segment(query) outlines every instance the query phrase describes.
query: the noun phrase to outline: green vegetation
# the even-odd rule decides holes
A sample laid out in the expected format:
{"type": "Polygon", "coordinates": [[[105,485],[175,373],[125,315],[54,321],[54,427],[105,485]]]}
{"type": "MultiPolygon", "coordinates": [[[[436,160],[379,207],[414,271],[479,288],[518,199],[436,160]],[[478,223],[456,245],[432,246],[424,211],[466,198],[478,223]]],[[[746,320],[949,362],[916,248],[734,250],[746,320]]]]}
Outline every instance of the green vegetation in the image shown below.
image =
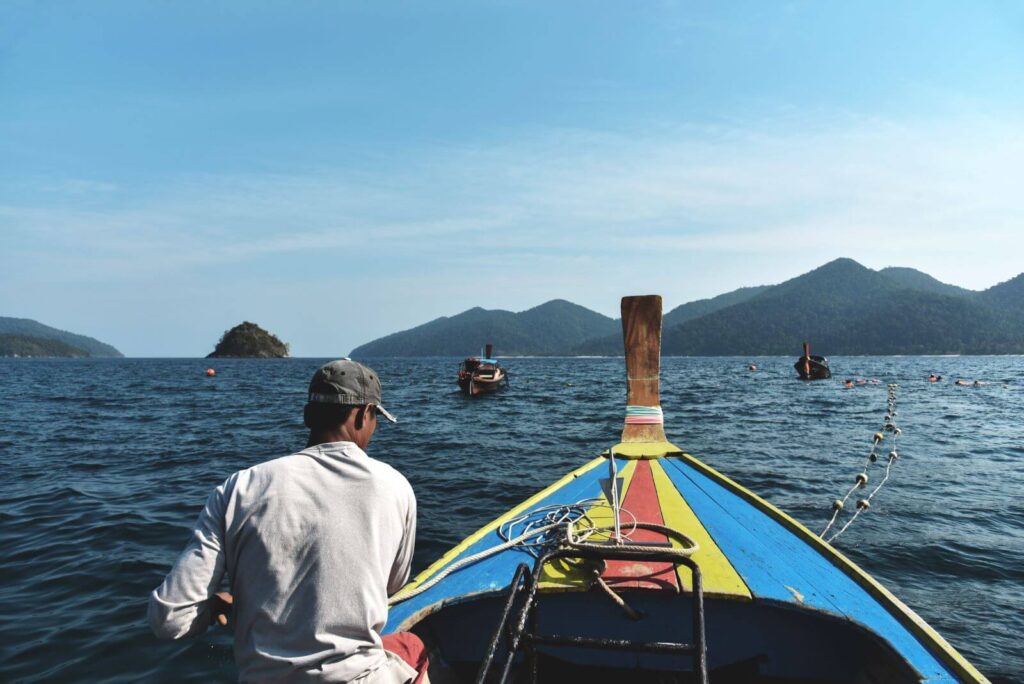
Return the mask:
{"type": "Polygon", "coordinates": [[[0,334],[0,357],[89,357],[89,353],[59,340],[55,340],[29,336],[6,334],[0,334]]]}
{"type": "MultiPolygon", "coordinates": [[[[822,355],[851,354],[981,354],[1024,353],[1024,274],[979,293],[946,284],[914,269],[894,267],[873,271],[850,259],[839,259],[778,285],[743,288],[714,298],[688,303],[671,310],[664,316],[663,351],[665,355],[800,355],[802,340],[810,340],[814,352],[822,355]]],[[[563,300],[556,300],[522,313],[477,308],[373,341],[352,351],[353,356],[463,356],[478,353],[484,342],[493,342],[498,355],[622,354],[622,342],[619,322],[563,300]]]]}
{"type": "Polygon", "coordinates": [[[121,358],[123,354],[113,347],[87,336],[76,334],[50,327],[30,319],[7,317],[0,317],[0,336],[20,338],[18,342],[8,340],[0,350],[0,356],[51,356],[102,357],[121,358]],[[25,354],[12,350],[16,348],[25,349],[31,348],[48,352],[25,354]],[[61,344],[48,344],[54,341],[61,344]]]}
{"type": "Polygon", "coordinates": [[[282,358],[288,356],[288,346],[275,336],[254,323],[246,321],[232,328],[224,333],[217,344],[215,350],[206,358],[282,358]]]}
{"type": "Polygon", "coordinates": [[[1002,300],[1002,284],[980,293],[948,287],[923,274],[902,268],[895,279],[884,271],[875,272],[849,259],[838,259],[813,271],[765,290],[754,298],[668,329],[663,333],[663,353],[670,355],[758,355],[799,354],[802,339],[811,340],[814,351],[820,354],[951,354],[1024,353],[1024,316],[1016,316],[1005,306],[993,305],[1002,300]]]}
{"type": "Polygon", "coordinates": [[[520,313],[474,308],[452,317],[443,317],[409,330],[393,334],[361,346],[351,352],[352,357],[393,356],[466,356],[479,354],[486,343],[491,342],[497,355],[554,355],[567,353],[582,340],[594,337],[605,337],[619,329],[619,325],[615,320],[564,300],[554,300],[520,313]]]}
{"type": "MultiPolygon", "coordinates": [[[[746,287],[708,299],[698,300],[681,305],[664,314],[663,321],[663,329],[667,330],[683,323],[748,300],[767,290],[771,286],[746,287]]],[[[623,354],[621,325],[616,322],[616,332],[605,337],[588,339],[572,348],[572,353],[586,355],[618,355],[623,354]]]]}

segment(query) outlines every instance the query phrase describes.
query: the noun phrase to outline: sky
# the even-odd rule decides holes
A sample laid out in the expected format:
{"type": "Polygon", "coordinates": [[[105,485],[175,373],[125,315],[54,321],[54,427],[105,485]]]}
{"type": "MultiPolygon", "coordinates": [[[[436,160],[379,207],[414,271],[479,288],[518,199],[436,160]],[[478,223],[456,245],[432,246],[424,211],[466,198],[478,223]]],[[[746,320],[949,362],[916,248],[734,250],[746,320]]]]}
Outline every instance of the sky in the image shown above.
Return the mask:
{"type": "Polygon", "coordinates": [[[24,317],[107,341],[129,356],[202,356],[225,329],[249,319],[290,343],[293,356],[339,357],[366,341],[475,306],[521,311],[559,297],[614,317],[622,295],[660,293],[667,309],[744,286],[782,282],[841,256],[874,268],[907,265],[971,290],[988,288],[1024,270],[1024,4],[1016,2],[504,2],[103,1],[79,2],[0,2],[0,316],[24,317]]]}

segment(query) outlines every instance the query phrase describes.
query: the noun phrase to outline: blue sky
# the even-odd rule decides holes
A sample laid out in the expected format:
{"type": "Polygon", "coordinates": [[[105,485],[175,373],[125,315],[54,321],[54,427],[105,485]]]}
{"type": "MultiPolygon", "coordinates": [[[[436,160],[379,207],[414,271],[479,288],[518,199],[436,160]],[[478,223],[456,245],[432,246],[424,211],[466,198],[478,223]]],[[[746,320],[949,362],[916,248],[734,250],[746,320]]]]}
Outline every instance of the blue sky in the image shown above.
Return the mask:
{"type": "Polygon", "coordinates": [[[0,3],[0,315],[20,316],[100,338],[135,356],[187,356],[207,354],[222,331],[244,319],[257,322],[291,343],[295,356],[337,356],[370,339],[474,306],[520,310],[562,297],[614,317],[622,294],[661,292],[668,307],[748,285],[780,282],[843,255],[869,266],[908,265],[955,284],[980,290],[1024,271],[1024,5],[1013,2],[748,2],[20,2],[0,3]]]}

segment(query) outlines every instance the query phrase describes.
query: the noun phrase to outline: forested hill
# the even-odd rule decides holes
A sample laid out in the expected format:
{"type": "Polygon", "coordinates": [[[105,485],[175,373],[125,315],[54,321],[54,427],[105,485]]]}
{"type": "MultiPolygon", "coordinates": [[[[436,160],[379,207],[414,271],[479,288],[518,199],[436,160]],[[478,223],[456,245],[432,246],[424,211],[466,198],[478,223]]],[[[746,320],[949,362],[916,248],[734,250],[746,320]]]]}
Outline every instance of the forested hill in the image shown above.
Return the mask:
{"type": "Polygon", "coordinates": [[[384,337],[354,349],[350,354],[354,357],[387,356],[454,356],[461,357],[479,354],[486,343],[494,343],[494,355],[547,355],[564,354],[585,339],[607,336],[620,328],[616,320],[564,300],[553,300],[537,307],[518,313],[501,310],[487,310],[477,307],[451,317],[442,317],[420,326],[384,337]]]}
{"type": "Polygon", "coordinates": [[[663,353],[670,355],[710,355],[799,354],[801,340],[810,340],[815,351],[822,354],[975,354],[1024,352],[1024,308],[1020,307],[1022,288],[1012,280],[979,293],[948,286],[918,272],[901,269],[895,274],[868,269],[851,259],[839,259],[803,275],[770,288],[748,300],[663,331],[663,353]]]}
{"type": "MultiPolygon", "coordinates": [[[[838,259],[778,285],[748,287],[673,308],[664,315],[663,355],[799,355],[803,339],[809,340],[816,354],[981,354],[1024,353],[1024,274],[980,292],[949,285],[915,269],[894,267],[873,271],[850,259],[838,259]]],[[[485,342],[494,342],[496,355],[622,354],[621,323],[564,300],[556,300],[525,312],[492,311],[476,308],[377,340],[352,351],[353,356],[460,356],[477,354],[485,342]]]]}
{"type": "Polygon", "coordinates": [[[101,357],[121,357],[124,355],[113,347],[90,337],[57,329],[30,319],[7,317],[0,317],[0,356],[60,356],[101,357]]]}
{"type": "MultiPolygon", "coordinates": [[[[676,307],[663,315],[663,330],[667,330],[686,322],[749,300],[767,290],[771,286],[756,286],[742,288],[712,298],[693,301],[676,307]]],[[[572,348],[571,353],[579,355],[620,355],[624,352],[621,326],[617,326],[616,332],[604,337],[586,340],[572,348]]]]}

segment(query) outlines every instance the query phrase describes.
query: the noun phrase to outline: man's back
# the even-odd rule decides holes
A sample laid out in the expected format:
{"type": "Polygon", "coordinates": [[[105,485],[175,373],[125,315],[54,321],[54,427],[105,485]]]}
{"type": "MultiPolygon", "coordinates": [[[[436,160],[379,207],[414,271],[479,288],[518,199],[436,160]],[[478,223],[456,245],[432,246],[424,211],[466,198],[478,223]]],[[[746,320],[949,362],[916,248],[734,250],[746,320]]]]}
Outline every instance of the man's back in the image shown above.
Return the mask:
{"type": "MultiPolygon", "coordinates": [[[[415,534],[415,499],[407,480],[390,466],[370,458],[351,441],[324,444],[235,473],[211,495],[198,524],[192,544],[179,561],[187,565],[221,563],[231,579],[234,600],[235,652],[242,680],[314,677],[326,681],[348,681],[385,664],[387,657],[378,637],[387,615],[386,597],[402,586],[408,576],[415,534]]],[[[195,567],[176,567],[153,596],[164,621],[174,623],[174,604],[180,603],[182,588],[175,578],[196,577],[195,567]]],[[[208,595],[210,586],[196,586],[191,591],[208,595]]],[[[184,621],[202,616],[183,614],[184,621]]]]}

